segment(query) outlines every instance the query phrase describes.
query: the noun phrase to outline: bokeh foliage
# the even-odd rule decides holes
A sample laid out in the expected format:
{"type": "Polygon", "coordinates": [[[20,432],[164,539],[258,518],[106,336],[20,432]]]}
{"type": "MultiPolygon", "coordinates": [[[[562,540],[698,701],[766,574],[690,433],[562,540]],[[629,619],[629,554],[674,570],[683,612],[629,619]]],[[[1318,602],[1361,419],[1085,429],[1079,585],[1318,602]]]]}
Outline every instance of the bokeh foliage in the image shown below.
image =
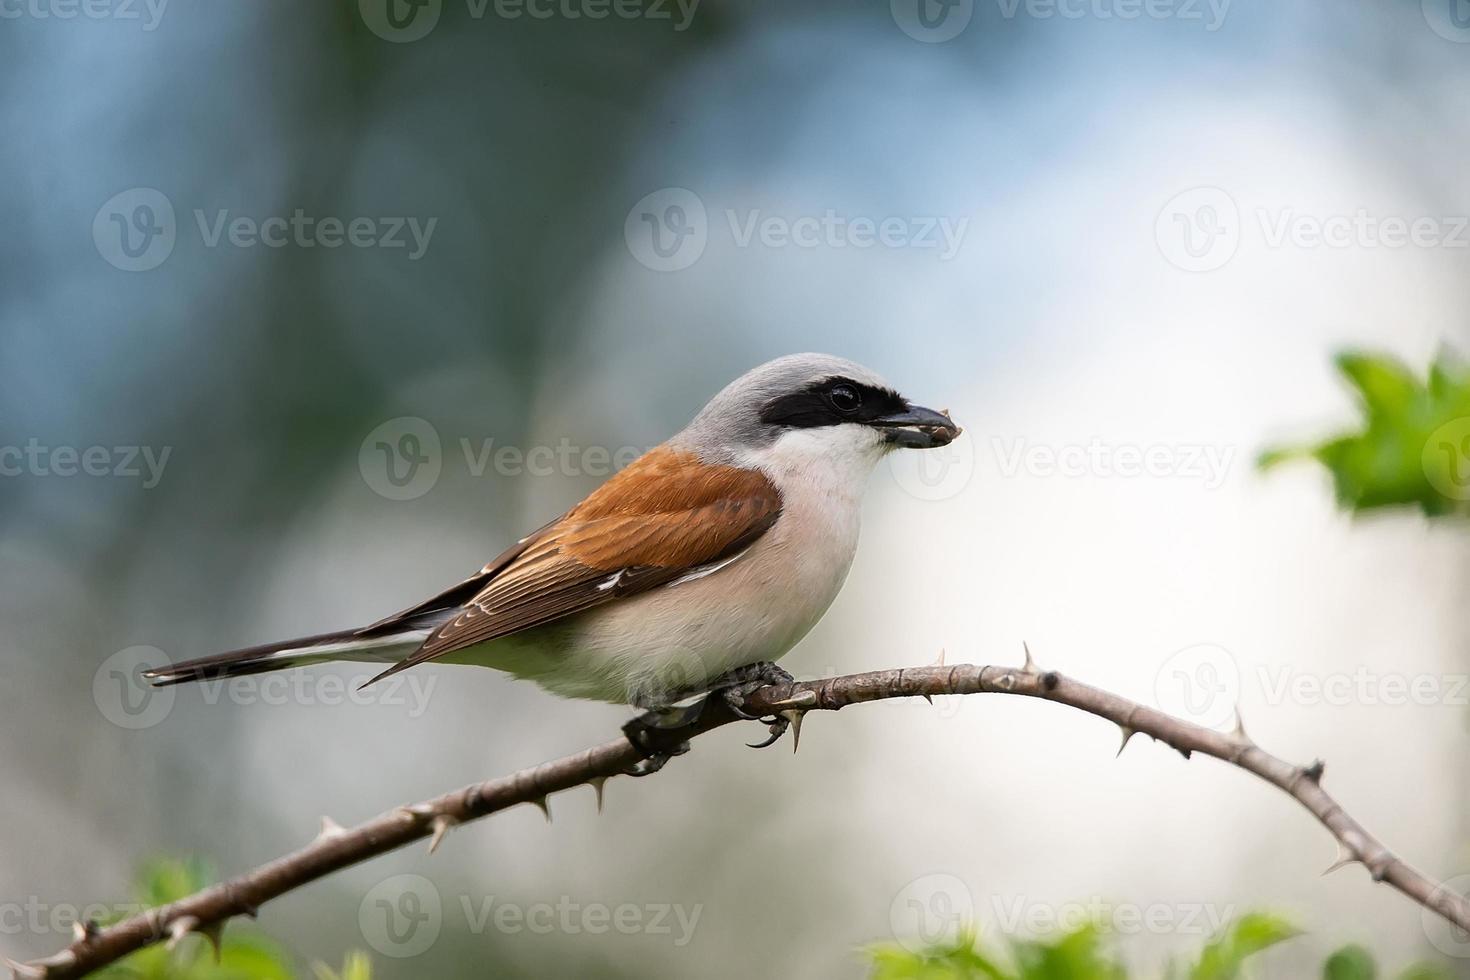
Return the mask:
{"type": "Polygon", "coordinates": [[[1416,507],[1429,517],[1470,516],[1470,365],[1450,353],[1443,353],[1430,364],[1426,378],[1418,378],[1410,367],[1391,355],[1347,351],[1336,358],[1337,369],[1355,393],[1362,416],[1360,427],[1314,444],[1268,448],[1259,458],[1260,467],[1267,470],[1290,460],[1313,459],[1325,466],[1332,476],[1339,506],[1355,512],[1406,506],[1416,507]]]}
{"type": "MultiPolygon", "coordinates": [[[[313,964],[310,973],[301,973],[294,967],[294,958],[283,947],[254,928],[232,921],[222,936],[217,956],[210,941],[202,935],[190,935],[171,950],[163,943],[144,948],[97,974],[107,980],[371,980],[371,964],[364,952],[350,952],[340,972],[322,964],[313,964]]],[[[139,874],[132,898],[135,904],[152,908],[179,900],[210,885],[215,877],[208,863],[198,859],[169,859],[149,861],[139,874]]]]}
{"type": "MultiPolygon", "coordinates": [[[[995,950],[982,945],[974,928],[963,929],[954,941],[912,951],[897,943],[875,944],[864,951],[871,964],[871,980],[1131,980],[1108,933],[1101,926],[1090,924],[1046,940],[1007,939],[995,950]]],[[[288,951],[255,928],[235,920],[223,934],[218,955],[204,936],[191,936],[171,950],[161,943],[141,950],[97,974],[108,980],[372,980],[372,965],[365,952],[349,951],[340,970],[316,962],[303,974],[288,951]]],[[[1207,943],[1189,966],[1166,965],[1163,980],[1236,980],[1249,959],[1300,934],[1298,929],[1282,917],[1260,912],[1244,914],[1207,943]]],[[[139,874],[131,899],[138,906],[157,907],[179,900],[210,885],[216,877],[207,862],[194,858],[148,861],[139,874]]],[[[1322,969],[1323,980],[1377,980],[1379,972],[1370,954],[1355,944],[1336,951],[1322,969]]],[[[1445,975],[1433,967],[1417,965],[1398,975],[1397,980],[1445,980],[1445,975]]]]}
{"type": "MultiPolygon", "coordinates": [[[[914,952],[898,944],[879,944],[865,950],[872,963],[872,980],[1129,980],[1135,975],[1125,966],[1107,932],[1099,926],[1090,924],[1046,940],[1006,940],[994,949],[981,944],[974,930],[963,931],[953,942],[914,952]]],[[[1290,922],[1278,916],[1256,912],[1240,917],[1207,943],[1189,965],[1167,964],[1160,975],[1165,980],[1237,980],[1253,957],[1300,934],[1290,922]]],[[[1379,975],[1371,955],[1355,944],[1334,952],[1320,971],[1324,980],[1376,980],[1379,975]]],[[[1398,975],[1397,980],[1447,980],[1447,976],[1430,966],[1417,965],[1398,975]]]]}

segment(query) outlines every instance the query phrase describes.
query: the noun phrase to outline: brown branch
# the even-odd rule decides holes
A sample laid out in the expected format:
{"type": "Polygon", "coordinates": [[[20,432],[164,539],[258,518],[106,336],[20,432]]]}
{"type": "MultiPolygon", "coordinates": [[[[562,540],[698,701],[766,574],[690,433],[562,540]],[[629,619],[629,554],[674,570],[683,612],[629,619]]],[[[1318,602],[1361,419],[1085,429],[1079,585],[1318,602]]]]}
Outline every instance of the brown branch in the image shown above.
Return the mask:
{"type": "MultiPolygon", "coordinates": [[[[1362,862],[1374,880],[1384,882],[1459,927],[1470,930],[1470,901],[1428,878],[1393,855],[1322,788],[1323,763],[1296,767],[1260,749],[1239,726],[1229,734],[1208,729],[1035,666],[1028,653],[1025,667],[954,665],[879,671],[762,688],[747,698],[747,710],[764,714],[784,709],[799,726],[800,714],[791,714],[793,701],[805,710],[836,710],[851,704],[900,697],[994,693],[1028,696],[1061,703],[1111,721],[1122,729],[1124,746],[1133,734],[1145,733],[1188,756],[1194,753],[1210,755],[1254,774],[1292,796],[1334,834],[1341,856],[1328,870],[1362,862]]],[[[78,938],[59,954],[27,964],[10,964],[18,976],[50,979],[80,977],[145,946],[199,932],[217,944],[223,924],[237,915],[254,916],[261,904],[333,872],[429,837],[434,848],[450,827],[526,802],[546,808],[547,795],[588,783],[596,788],[600,805],[603,782],[633,766],[640,755],[621,738],[570,756],[385,813],[348,830],[324,819],[321,833],[307,846],[245,874],[169,904],[103,928],[78,929],[78,938]]],[[[689,739],[736,720],[716,697],[677,736],[689,739]]]]}

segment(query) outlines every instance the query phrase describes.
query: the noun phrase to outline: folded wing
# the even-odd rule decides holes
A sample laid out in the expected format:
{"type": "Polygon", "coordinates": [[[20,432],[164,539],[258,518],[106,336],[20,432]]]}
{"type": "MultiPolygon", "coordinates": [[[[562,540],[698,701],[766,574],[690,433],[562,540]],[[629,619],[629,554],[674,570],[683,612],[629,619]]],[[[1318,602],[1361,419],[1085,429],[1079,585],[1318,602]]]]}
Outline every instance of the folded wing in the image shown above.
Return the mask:
{"type": "Polygon", "coordinates": [[[438,597],[366,629],[365,634],[402,629],[423,616],[453,603],[460,611],[437,627],[414,654],[380,674],[374,681],[405,668],[705,572],[739,555],[775,523],[783,504],[778,490],[761,472],[740,467],[703,464],[695,456],[662,447],[648,452],[608,481],[572,511],[517,544],[476,575],[438,597]]]}

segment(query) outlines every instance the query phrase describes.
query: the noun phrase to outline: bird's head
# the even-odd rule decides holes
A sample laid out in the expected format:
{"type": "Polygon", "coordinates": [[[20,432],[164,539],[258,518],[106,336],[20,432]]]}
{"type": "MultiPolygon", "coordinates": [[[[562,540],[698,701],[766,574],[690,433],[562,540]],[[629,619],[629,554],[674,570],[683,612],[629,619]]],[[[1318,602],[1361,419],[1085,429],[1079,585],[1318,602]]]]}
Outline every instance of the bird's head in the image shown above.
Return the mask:
{"type": "Polygon", "coordinates": [[[722,456],[733,463],[756,463],[773,452],[816,455],[870,465],[895,448],[929,449],[948,445],[961,431],[947,414],[913,404],[874,372],[853,362],[830,355],[807,353],[790,355],[765,363],[736,379],[712,399],[678,439],[708,458],[722,456]]]}

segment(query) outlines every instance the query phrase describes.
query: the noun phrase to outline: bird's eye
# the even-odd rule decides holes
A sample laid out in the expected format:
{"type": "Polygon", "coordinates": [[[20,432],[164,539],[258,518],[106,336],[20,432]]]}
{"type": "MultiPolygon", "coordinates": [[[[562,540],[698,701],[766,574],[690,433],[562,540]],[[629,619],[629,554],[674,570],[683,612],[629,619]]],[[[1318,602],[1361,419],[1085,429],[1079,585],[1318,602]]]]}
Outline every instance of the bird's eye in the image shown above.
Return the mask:
{"type": "Polygon", "coordinates": [[[832,404],[839,412],[849,413],[857,410],[861,404],[861,398],[858,392],[851,386],[843,384],[833,387],[829,393],[829,397],[832,404]]]}

